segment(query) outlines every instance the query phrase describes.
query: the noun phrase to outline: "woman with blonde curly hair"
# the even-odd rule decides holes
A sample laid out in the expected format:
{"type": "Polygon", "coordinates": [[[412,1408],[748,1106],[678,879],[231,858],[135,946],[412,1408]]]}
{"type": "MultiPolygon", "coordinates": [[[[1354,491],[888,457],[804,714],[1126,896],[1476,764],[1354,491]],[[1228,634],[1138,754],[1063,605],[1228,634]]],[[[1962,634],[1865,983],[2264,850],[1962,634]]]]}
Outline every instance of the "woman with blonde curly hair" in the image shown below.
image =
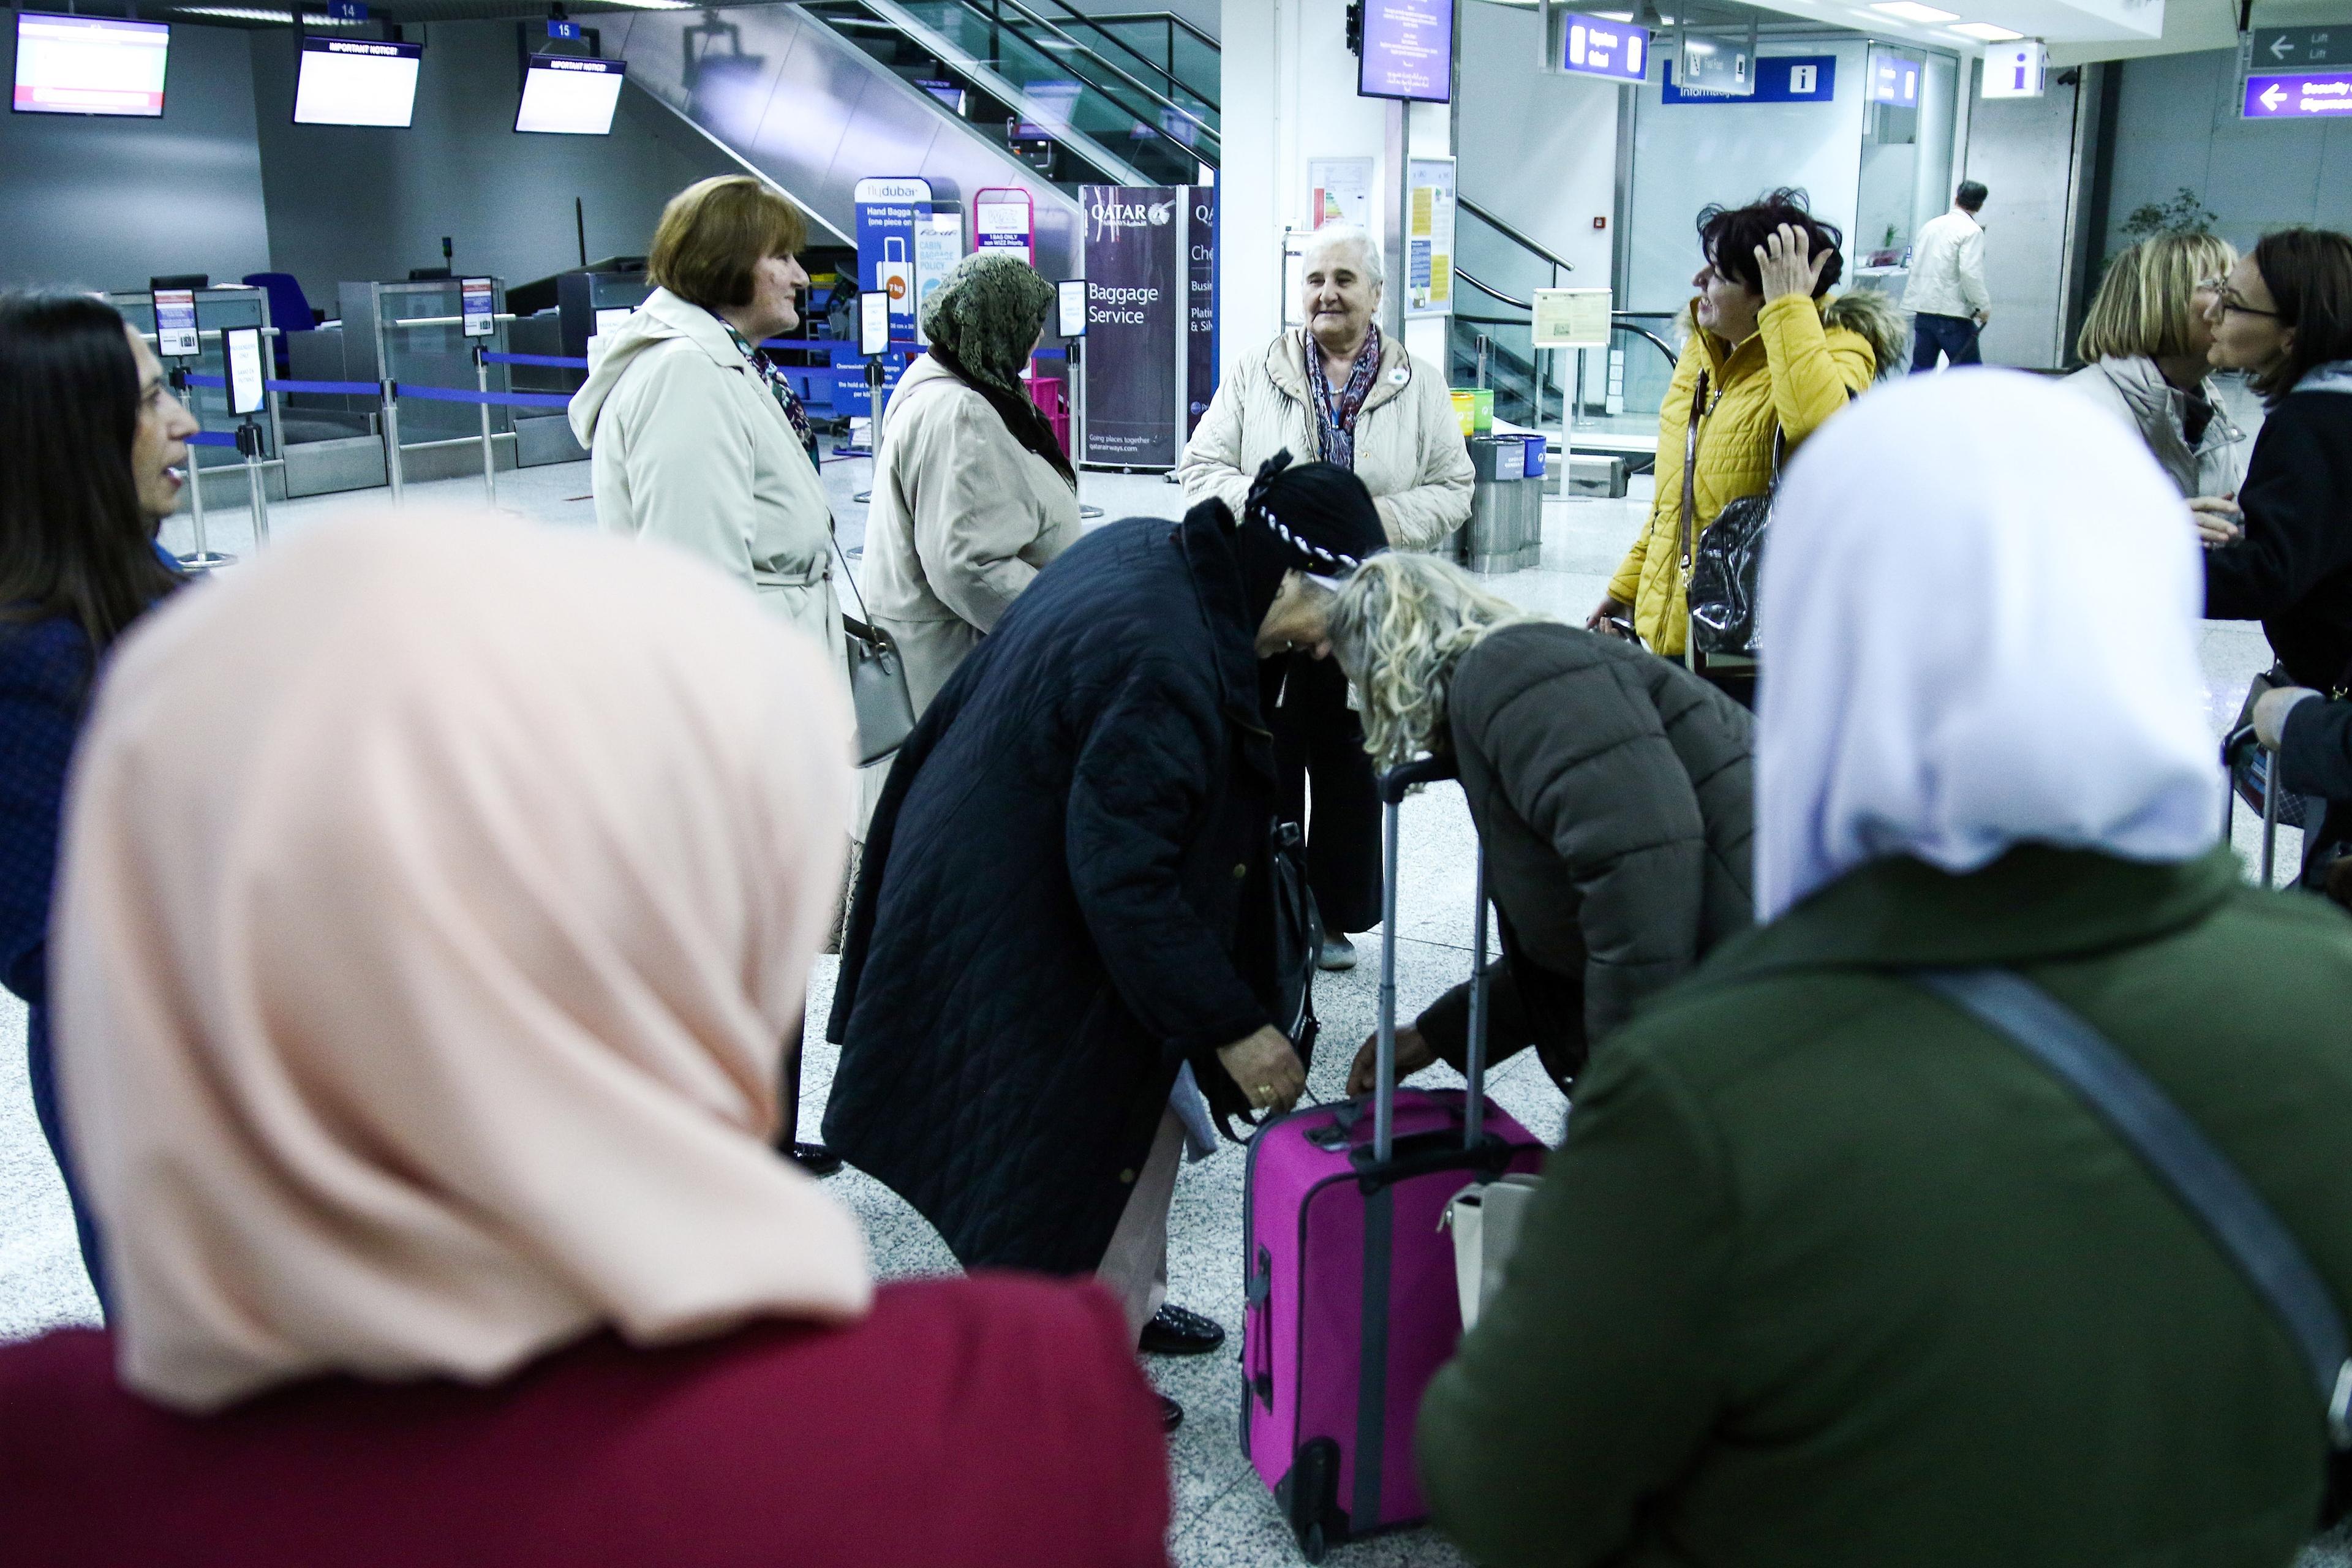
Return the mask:
{"type": "Polygon", "coordinates": [[[2235,497],[2262,416],[2258,405],[2236,379],[2215,375],[2208,360],[2214,336],[2208,316],[2220,283],[2238,260],[2233,247],[2212,234],[2160,235],[2129,247],[2111,262],[2077,340],[2077,353],[2086,365],[2065,382],[2132,424],[2186,499],[2235,497]]]}
{"type": "MultiPolygon", "coordinates": [[[[1498,1061],[1532,1044],[1563,1087],[1581,1068],[1591,1046],[1627,1020],[1640,1000],[1686,973],[1715,945],[1750,924],[1750,716],[1734,701],[1681,667],[1619,640],[1519,611],[1449,562],[1392,552],[1368,559],[1341,585],[1328,620],[1333,654],[1359,694],[1368,750],[1383,768],[1424,752],[1453,753],[1488,865],[1488,886],[1499,916],[1502,955],[1489,970],[1489,1060],[1498,1061]]],[[[1399,1071],[1466,1058],[1468,985],[1465,981],[1396,1036],[1399,1071]]],[[[1370,1087],[1373,1046],[1368,1039],[1353,1065],[1350,1092],[1370,1087]]]]}

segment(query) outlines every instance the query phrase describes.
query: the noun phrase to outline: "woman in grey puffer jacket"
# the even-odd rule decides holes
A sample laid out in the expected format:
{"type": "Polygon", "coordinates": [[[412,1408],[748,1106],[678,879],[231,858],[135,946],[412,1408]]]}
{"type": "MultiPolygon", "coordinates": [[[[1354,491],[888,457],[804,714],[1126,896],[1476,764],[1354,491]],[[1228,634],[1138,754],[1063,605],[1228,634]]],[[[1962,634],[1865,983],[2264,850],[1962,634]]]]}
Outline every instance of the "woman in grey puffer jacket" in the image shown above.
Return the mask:
{"type": "Polygon", "coordinates": [[[2134,426],[2185,499],[2235,497],[2262,421],[2261,407],[2238,379],[2212,374],[2208,357],[2213,337],[2207,317],[2213,298],[2210,285],[2228,273],[2238,258],[2230,244],[2210,234],[2167,234],[2131,246],[2111,263],[2078,337],[2077,352],[2086,365],[2063,384],[2095,399],[2134,426]]]}
{"type": "MultiPolygon", "coordinates": [[[[1386,769],[1423,752],[1452,752],[1488,865],[1487,885],[1499,916],[1502,955],[1489,969],[1489,1062],[1498,1062],[1531,1044],[1563,1088],[1580,1069],[1591,1047],[1629,1018],[1641,1000],[1687,973],[1713,948],[1750,925],[1751,721],[1746,710],[1680,666],[1622,641],[1521,612],[1446,561],[1392,552],[1370,558],[1343,584],[1329,620],[1333,654],[1355,687],[1374,764],[1386,769]]],[[[1458,1068],[1465,1060],[1469,984],[1463,983],[1396,1036],[1400,1074],[1444,1058],[1458,1068]]],[[[1367,1040],[1350,1075],[1350,1093],[1370,1088],[1373,1043],[1367,1040]]]]}

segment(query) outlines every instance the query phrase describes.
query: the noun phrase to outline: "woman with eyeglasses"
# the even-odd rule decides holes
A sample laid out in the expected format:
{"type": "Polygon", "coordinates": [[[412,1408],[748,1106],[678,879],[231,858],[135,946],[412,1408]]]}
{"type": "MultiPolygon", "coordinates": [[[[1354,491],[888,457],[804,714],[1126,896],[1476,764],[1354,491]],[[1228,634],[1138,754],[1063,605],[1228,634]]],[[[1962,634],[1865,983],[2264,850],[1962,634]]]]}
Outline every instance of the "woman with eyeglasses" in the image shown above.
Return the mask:
{"type": "Polygon", "coordinates": [[[2230,271],[2207,313],[2213,335],[2210,361],[2220,369],[2245,371],[2268,409],[2237,503],[2209,497],[2191,501],[2206,542],[2207,616],[2219,619],[2258,619],[2287,673],[2298,686],[2329,689],[2344,682],[2352,661],[2352,237],[2302,228],[2267,236],[2230,271]]]}
{"type": "Polygon", "coordinates": [[[2133,425],[2185,498],[2215,497],[2235,500],[2261,417],[2237,377],[2219,374],[2211,366],[2211,309],[2238,255],[2227,242],[2210,233],[2160,235],[2125,249],[2109,266],[2076,342],[2084,366],[2064,383],[2133,425]]]}

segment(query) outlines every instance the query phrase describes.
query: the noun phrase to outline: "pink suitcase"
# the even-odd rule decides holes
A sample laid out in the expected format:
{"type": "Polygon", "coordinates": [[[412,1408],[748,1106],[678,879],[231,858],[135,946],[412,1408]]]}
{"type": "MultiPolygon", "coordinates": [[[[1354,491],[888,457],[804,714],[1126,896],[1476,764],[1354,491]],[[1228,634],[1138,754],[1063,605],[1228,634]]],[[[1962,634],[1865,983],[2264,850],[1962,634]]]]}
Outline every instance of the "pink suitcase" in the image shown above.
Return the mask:
{"type": "Polygon", "coordinates": [[[1383,775],[1386,866],[1380,995],[1379,1087],[1371,1101],[1313,1107],[1266,1124],[1250,1144],[1244,1226],[1246,1310],[1244,1334],[1242,1447],[1276,1498],[1309,1563],[1320,1561],[1327,1546],[1425,1518],[1412,1457],[1417,1410],[1429,1380],[1452,1354],[1462,1331],[1452,1240],[1438,1222],[1452,1196],[1469,1182],[1538,1168],[1544,1147],[1513,1118],[1484,1104],[1486,902],[1484,855],[1479,865],[1467,1091],[1397,1090],[1393,1075],[1398,805],[1412,784],[1454,776],[1450,763],[1428,758],[1383,775]]]}

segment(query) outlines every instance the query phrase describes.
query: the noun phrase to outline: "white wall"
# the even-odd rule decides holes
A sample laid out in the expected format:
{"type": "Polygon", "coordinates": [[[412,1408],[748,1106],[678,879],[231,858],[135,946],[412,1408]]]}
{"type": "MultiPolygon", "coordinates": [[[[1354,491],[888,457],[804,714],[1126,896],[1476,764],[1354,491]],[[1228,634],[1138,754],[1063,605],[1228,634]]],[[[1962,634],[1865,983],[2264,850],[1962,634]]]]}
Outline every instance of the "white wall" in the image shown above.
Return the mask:
{"type": "Polygon", "coordinates": [[[2224,50],[2128,60],[2110,76],[2110,90],[2119,91],[2108,205],[2107,247],[2112,252],[2124,243],[2116,231],[2126,214],[2146,203],[2168,201],[2183,185],[2197,192],[2208,208],[2221,215],[2216,230],[2242,248],[2273,229],[2306,225],[2352,232],[2352,122],[2245,121],[2240,118],[2234,51],[2224,50]]]}
{"type": "MultiPolygon", "coordinates": [[[[73,283],[105,289],[142,289],[154,275],[199,271],[228,283],[270,267],[270,251],[247,31],[173,24],[163,115],[156,120],[0,113],[0,283],[73,283]]],[[[14,25],[0,16],[5,73],[14,80],[14,25]]]]}
{"type": "Polygon", "coordinates": [[[1742,205],[1780,185],[1803,187],[1815,215],[1851,235],[1857,204],[1867,45],[1853,41],[1762,46],[1761,57],[1830,55],[1837,59],[1834,98],[1830,103],[1748,103],[1664,104],[1657,82],[1641,88],[1636,121],[1630,244],[1631,277],[1620,283],[1621,309],[1678,311],[1691,296],[1690,279],[1701,263],[1695,217],[1708,204],[1742,205]]]}
{"type": "MultiPolygon", "coordinates": [[[[1309,158],[1370,156],[1377,163],[1370,228],[1378,238],[1383,219],[1382,192],[1395,183],[1384,158],[1390,104],[1356,96],[1358,59],[1345,47],[1345,0],[1246,0],[1224,15],[1221,98],[1223,139],[1220,307],[1222,344],[1227,374],[1238,360],[1263,348],[1281,328],[1281,236],[1285,226],[1308,227],[1307,164],[1309,158]]],[[[1440,155],[1450,149],[1450,117],[1445,105],[1424,105],[1412,108],[1411,156],[1440,155]]],[[[1405,337],[1413,353],[1442,367],[1446,359],[1444,322],[1412,322],[1405,337]]]]}
{"type": "Polygon", "coordinates": [[[1610,286],[1614,236],[1593,227],[1594,217],[1609,218],[1613,211],[1618,101],[1625,88],[1594,78],[1540,70],[1541,20],[1534,11],[1464,1],[1462,31],[1462,98],[1457,130],[1461,192],[1574,264],[1575,273],[1561,282],[1580,287],[1610,286]]]}
{"type": "Polygon", "coordinates": [[[284,32],[252,32],[252,77],[276,268],[297,275],[313,304],[330,308],[341,280],[403,279],[409,268],[440,266],[439,237],[452,237],[457,269],[523,282],[578,265],[573,197],[582,197],[589,258],[645,253],[667,197],[701,176],[740,171],[663,107],[635,88],[625,89],[609,138],[520,134],[511,130],[519,92],[515,24],[433,24],[426,31],[413,124],[408,130],[296,125],[289,122],[295,72],[293,45],[284,32]]]}

